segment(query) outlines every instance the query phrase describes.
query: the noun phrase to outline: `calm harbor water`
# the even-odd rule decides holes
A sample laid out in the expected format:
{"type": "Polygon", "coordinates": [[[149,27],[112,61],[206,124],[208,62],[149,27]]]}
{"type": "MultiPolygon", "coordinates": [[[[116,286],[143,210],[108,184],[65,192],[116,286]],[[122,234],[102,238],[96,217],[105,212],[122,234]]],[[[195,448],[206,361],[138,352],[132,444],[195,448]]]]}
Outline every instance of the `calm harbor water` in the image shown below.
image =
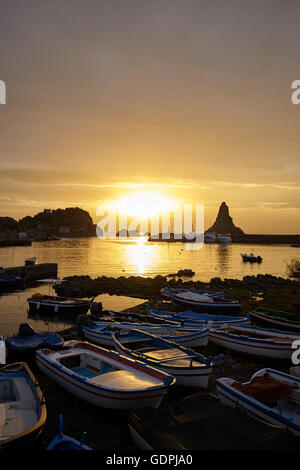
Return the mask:
{"type": "MultiPolygon", "coordinates": [[[[34,256],[38,256],[38,262],[58,262],[59,269],[58,273],[59,277],[87,274],[93,277],[102,275],[113,276],[125,276],[136,275],[153,277],[158,274],[165,275],[176,272],[180,269],[190,268],[196,273],[192,280],[209,281],[212,277],[231,278],[241,278],[246,275],[269,273],[278,276],[285,277],[286,262],[298,255],[298,249],[285,245],[246,245],[234,244],[230,245],[206,244],[200,250],[192,251],[186,249],[186,245],[182,243],[149,243],[144,239],[116,240],[100,240],[96,238],[62,239],[58,241],[40,242],[34,242],[31,247],[14,247],[0,248],[0,266],[6,267],[23,265],[26,258],[34,256]],[[239,253],[248,253],[252,252],[263,257],[263,262],[259,264],[244,263],[239,253]]],[[[22,322],[27,321],[27,304],[26,299],[35,292],[48,293],[50,287],[42,284],[35,288],[28,289],[24,291],[0,296],[0,335],[12,334],[17,331],[18,325],[22,322]]],[[[104,308],[117,310],[133,306],[141,302],[140,300],[106,295],[100,297],[96,300],[102,300],[104,308]]],[[[40,331],[56,331],[66,325],[29,320],[33,327],[40,331]]]]}

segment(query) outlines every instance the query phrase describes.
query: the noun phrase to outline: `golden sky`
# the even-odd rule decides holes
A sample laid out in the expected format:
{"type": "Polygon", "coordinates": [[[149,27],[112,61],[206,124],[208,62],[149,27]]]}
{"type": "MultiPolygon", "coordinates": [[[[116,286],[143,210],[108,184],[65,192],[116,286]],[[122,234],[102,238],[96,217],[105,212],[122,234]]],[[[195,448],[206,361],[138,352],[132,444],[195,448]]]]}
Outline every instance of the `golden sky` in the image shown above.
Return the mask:
{"type": "Polygon", "coordinates": [[[249,233],[300,233],[300,106],[291,104],[291,83],[300,77],[300,34],[299,23],[300,5],[299,1],[255,0],[251,2],[215,0],[159,0],[152,2],[141,0],[15,0],[0,4],[0,77],[7,85],[7,105],[0,105],[0,215],[18,218],[34,214],[43,209],[78,205],[94,214],[98,205],[140,191],[154,191],[184,203],[205,203],[205,228],[213,222],[220,202],[226,201],[236,224],[249,233]]]}

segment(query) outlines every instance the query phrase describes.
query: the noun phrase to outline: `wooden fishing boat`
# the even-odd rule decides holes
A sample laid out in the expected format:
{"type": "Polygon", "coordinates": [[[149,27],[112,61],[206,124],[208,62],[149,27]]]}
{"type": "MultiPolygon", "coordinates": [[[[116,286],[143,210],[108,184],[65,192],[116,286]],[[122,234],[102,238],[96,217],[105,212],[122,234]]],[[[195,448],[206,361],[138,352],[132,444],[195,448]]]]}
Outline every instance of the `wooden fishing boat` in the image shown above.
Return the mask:
{"type": "Polygon", "coordinates": [[[0,449],[23,449],[32,444],[39,435],[46,420],[46,407],[39,384],[26,363],[16,363],[3,366],[0,370],[0,449]]]}
{"type": "Polygon", "coordinates": [[[114,345],[117,351],[135,360],[139,360],[176,378],[176,384],[184,386],[207,388],[209,377],[211,373],[213,364],[210,358],[207,358],[198,353],[170,341],[167,341],[159,337],[139,330],[135,330],[136,342],[124,342],[120,332],[116,332],[112,334],[114,345]]]}
{"type": "Polygon", "coordinates": [[[229,378],[224,378],[216,379],[217,390],[221,401],[225,404],[238,407],[258,418],[270,423],[287,429],[299,436],[300,434],[300,378],[272,369],[266,368],[255,373],[249,382],[243,383],[237,382],[233,379],[229,378]]]}
{"type": "Polygon", "coordinates": [[[155,318],[163,320],[173,320],[173,321],[181,324],[186,327],[199,328],[204,325],[210,323],[211,328],[222,328],[226,326],[234,326],[245,325],[250,324],[250,317],[241,317],[227,316],[215,315],[203,314],[191,311],[177,312],[162,311],[156,310],[152,310],[148,304],[146,306],[149,316],[153,316],[155,318]]]}
{"type": "Polygon", "coordinates": [[[293,352],[292,345],[293,341],[300,340],[300,335],[294,333],[271,329],[267,329],[253,326],[249,326],[244,326],[232,327],[221,329],[211,328],[209,334],[209,341],[219,345],[225,348],[240,352],[257,356],[267,357],[281,359],[289,359],[290,361],[293,352]]]}
{"type": "Polygon", "coordinates": [[[4,339],[1,335],[0,338],[0,364],[5,364],[6,362],[6,348],[4,339]]]}
{"type": "Polygon", "coordinates": [[[63,346],[64,340],[61,336],[55,333],[36,333],[29,324],[24,324],[20,325],[18,334],[7,338],[5,342],[8,352],[12,353],[17,354],[29,353],[38,349],[44,348],[55,349],[61,348],[63,346]]]}
{"type": "Polygon", "coordinates": [[[86,314],[90,307],[91,301],[87,300],[69,298],[56,296],[44,295],[37,293],[32,296],[33,297],[27,299],[29,306],[29,312],[30,314],[55,315],[73,315],[86,314]]]}
{"type": "Polygon", "coordinates": [[[262,322],[278,326],[281,328],[287,329],[290,331],[300,331],[300,315],[286,312],[282,311],[276,311],[271,309],[263,308],[258,308],[249,311],[250,316],[262,322]]]}
{"type": "Polygon", "coordinates": [[[133,440],[140,449],[164,451],[176,450],[179,456],[185,450],[239,450],[298,450],[299,446],[298,440],[286,430],[253,418],[240,410],[231,406],[225,406],[215,397],[201,393],[187,396],[174,406],[166,404],[164,412],[143,408],[129,413],[129,429],[133,440]]]}
{"type": "Polygon", "coordinates": [[[220,297],[224,297],[226,292],[225,290],[221,291],[210,291],[198,290],[186,289],[174,288],[170,288],[166,287],[168,288],[162,288],[160,291],[163,296],[171,298],[170,297],[171,295],[175,295],[179,293],[183,293],[188,292],[194,293],[202,295],[215,296],[220,297]]]}
{"type": "Polygon", "coordinates": [[[76,439],[64,434],[63,429],[63,416],[59,414],[59,433],[51,442],[46,448],[46,450],[71,450],[69,451],[78,450],[92,450],[91,448],[84,444],[86,436],[86,432],[84,432],[82,436],[80,441],[76,440],[76,439]]]}
{"type": "Polygon", "coordinates": [[[145,406],[158,408],[170,385],[176,382],[174,378],[141,362],[126,358],[117,352],[108,350],[85,342],[78,342],[66,350],[54,352],[47,349],[43,349],[36,352],[37,363],[39,368],[59,385],[76,396],[88,402],[101,407],[119,409],[133,409],[145,406]]]}
{"type": "Polygon", "coordinates": [[[255,263],[253,262],[261,263],[262,261],[262,257],[258,255],[259,256],[256,256],[252,253],[250,253],[250,255],[243,253],[245,254],[241,254],[241,256],[244,262],[248,262],[255,263]]]}
{"type": "Polygon", "coordinates": [[[81,329],[85,338],[94,343],[113,346],[112,332],[118,331],[122,330],[121,341],[126,339],[126,342],[135,341],[136,339],[135,331],[136,329],[156,335],[162,338],[176,343],[186,347],[204,346],[208,343],[209,327],[205,326],[196,329],[179,326],[163,325],[162,326],[144,323],[145,324],[123,322],[121,323],[117,323],[96,322],[94,327],[82,325],[81,329]]]}
{"type": "Polygon", "coordinates": [[[240,313],[241,309],[241,303],[237,300],[226,299],[219,296],[215,296],[200,294],[192,292],[179,292],[179,293],[170,295],[171,302],[178,307],[198,312],[205,313],[210,313],[214,314],[219,313],[225,313],[236,314],[240,313]]]}

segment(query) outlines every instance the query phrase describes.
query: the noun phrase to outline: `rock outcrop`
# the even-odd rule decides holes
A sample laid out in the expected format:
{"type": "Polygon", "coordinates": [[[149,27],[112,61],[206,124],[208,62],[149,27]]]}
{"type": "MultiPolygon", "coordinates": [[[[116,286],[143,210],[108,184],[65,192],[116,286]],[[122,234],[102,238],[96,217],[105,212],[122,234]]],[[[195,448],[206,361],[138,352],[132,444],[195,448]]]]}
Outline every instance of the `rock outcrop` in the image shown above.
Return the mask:
{"type": "Polygon", "coordinates": [[[216,234],[223,233],[221,234],[239,235],[243,235],[244,233],[240,228],[235,226],[233,222],[232,218],[229,214],[229,209],[225,202],[223,202],[220,206],[218,214],[215,222],[214,223],[205,233],[210,232],[215,232],[216,234]]]}

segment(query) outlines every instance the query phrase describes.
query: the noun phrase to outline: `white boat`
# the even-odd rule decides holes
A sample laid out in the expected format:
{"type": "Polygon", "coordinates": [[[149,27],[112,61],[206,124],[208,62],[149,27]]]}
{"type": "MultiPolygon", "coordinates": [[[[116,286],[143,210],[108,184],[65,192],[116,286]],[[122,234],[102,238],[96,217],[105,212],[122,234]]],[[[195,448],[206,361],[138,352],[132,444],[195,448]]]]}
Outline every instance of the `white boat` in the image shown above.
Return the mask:
{"type": "Polygon", "coordinates": [[[216,379],[216,387],[221,401],[225,404],[238,407],[259,419],[280,427],[286,428],[300,437],[300,378],[272,369],[266,368],[255,373],[249,382],[243,383],[237,382],[233,379],[229,378],[224,378],[216,379]]]}
{"type": "Polygon", "coordinates": [[[6,347],[5,342],[2,336],[0,336],[0,364],[5,364],[6,362],[6,347]]]}
{"type": "Polygon", "coordinates": [[[217,238],[218,242],[223,244],[226,243],[232,243],[232,238],[230,234],[218,234],[217,238]]]}
{"type": "Polygon", "coordinates": [[[293,352],[292,345],[293,341],[300,340],[300,335],[293,333],[270,329],[259,328],[259,327],[243,325],[243,326],[231,327],[220,329],[210,328],[209,341],[228,349],[257,356],[267,357],[281,359],[289,359],[290,361],[293,352]]]}
{"type": "Polygon", "coordinates": [[[116,331],[122,331],[122,338],[120,338],[121,343],[125,339],[127,343],[131,341],[136,341],[135,329],[159,336],[162,338],[176,343],[185,347],[194,347],[207,345],[209,333],[209,327],[205,325],[199,328],[188,328],[180,326],[166,325],[159,326],[148,323],[138,324],[140,323],[117,322],[113,323],[109,322],[95,322],[95,326],[93,327],[83,325],[81,329],[85,338],[94,343],[102,345],[113,346],[112,333],[116,331]]]}
{"type": "Polygon", "coordinates": [[[114,345],[117,351],[133,359],[139,360],[176,378],[176,384],[184,386],[195,387],[200,387],[207,388],[209,379],[212,369],[212,363],[211,359],[205,357],[191,350],[142,331],[135,330],[136,341],[126,343],[120,341],[120,332],[112,334],[114,345]]]}
{"type": "Polygon", "coordinates": [[[15,450],[21,450],[31,445],[38,437],[46,420],[46,405],[39,384],[26,363],[16,363],[3,366],[0,370],[0,449],[15,450]]]}
{"type": "Polygon", "coordinates": [[[97,406],[118,409],[133,409],[141,407],[147,407],[158,408],[170,385],[176,382],[174,378],[141,362],[126,358],[117,352],[108,350],[85,342],[78,342],[66,350],[54,352],[47,349],[43,349],[36,352],[37,363],[39,368],[47,375],[66,390],[78,397],[97,406]]]}

